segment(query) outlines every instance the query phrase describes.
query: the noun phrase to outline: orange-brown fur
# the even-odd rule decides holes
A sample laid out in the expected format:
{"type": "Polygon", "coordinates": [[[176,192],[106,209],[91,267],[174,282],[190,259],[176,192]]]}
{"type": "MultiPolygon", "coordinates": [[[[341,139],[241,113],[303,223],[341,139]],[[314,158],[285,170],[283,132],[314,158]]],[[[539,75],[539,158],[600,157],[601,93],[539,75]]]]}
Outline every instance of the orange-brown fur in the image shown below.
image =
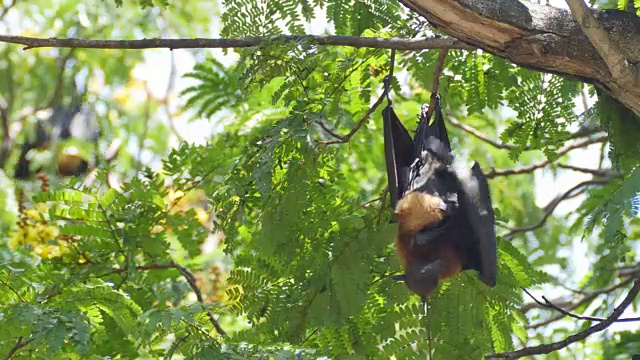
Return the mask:
{"type": "Polygon", "coordinates": [[[440,208],[441,199],[432,195],[420,192],[410,192],[398,201],[395,211],[399,224],[402,228],[401,231],[409,233],[416,233],[425,227],[433,225],[443,220],[444,216],[440,208]]]}
{"type": "Polygon", "coordinates": [[[417,261],[432,261],[441,260],[444,264],[444,268],[440,276],[440,281],[453,276],[461,272],[463,260],[454,250],[454,244],[450,242],[437,242],[433,244],[425,246],[419,249],[409,249],[413,236],[424,228],[438,223],[444,219],[444,215],[440,207],[441,200],[434,196],[419,192],[411,192],[401,199],[398,203],[395,211],[398,221],[398,233],[395,239],[395,247],[401,262],[406,271],[408,264],[417,261]]]}

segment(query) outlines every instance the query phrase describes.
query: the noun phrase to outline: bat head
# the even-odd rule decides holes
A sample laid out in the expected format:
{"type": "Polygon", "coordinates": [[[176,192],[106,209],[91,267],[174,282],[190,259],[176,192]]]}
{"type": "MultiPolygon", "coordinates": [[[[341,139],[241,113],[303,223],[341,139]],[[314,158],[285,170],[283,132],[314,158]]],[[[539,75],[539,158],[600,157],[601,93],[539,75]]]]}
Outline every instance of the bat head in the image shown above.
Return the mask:
{"type": "Polygon", "coordinates": [[[413,292],[421,297],[425,298],[438,286],[440,275],[444,268],[444,265],[442,261],[436,261],[434,262],[415,262],[406,269],[404,280],[407,287],[413,292]]]}
{"type": "Polygon", "coordinates": [[[441,222],[445,218],[447,208],[445,203],[441,198],[419,191],[412,191],[399,200],[395,210],[395,214],[399,224],[399,230],[404,233],[415,234],[425,228],[431,227],[441,222]]]}

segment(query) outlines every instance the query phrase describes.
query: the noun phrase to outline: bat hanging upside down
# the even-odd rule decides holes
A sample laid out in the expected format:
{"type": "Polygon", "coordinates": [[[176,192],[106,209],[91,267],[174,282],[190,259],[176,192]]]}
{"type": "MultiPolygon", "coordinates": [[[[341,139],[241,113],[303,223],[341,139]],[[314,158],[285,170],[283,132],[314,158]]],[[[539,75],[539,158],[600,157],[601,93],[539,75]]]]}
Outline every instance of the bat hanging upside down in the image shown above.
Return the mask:
{"type": "Polygon", "coordinates": [[[424,299],[437,287],[440,281],[452,277],[465,270],[472,269],[479,271],[479,279],[492,288],[497,282],[495,220],[487,180],[476,161],[470,170],[454,169],[453,157],[438,98],[432,112],[434,119],[432,125],[423,111],[414,140],[400,121],[389,104],[383,111],[385,151],[391,205],[394,210],[394,219],[399,225],[394,245],[406,273],[394,279],[404,281],[409,289],[424,299]]]}

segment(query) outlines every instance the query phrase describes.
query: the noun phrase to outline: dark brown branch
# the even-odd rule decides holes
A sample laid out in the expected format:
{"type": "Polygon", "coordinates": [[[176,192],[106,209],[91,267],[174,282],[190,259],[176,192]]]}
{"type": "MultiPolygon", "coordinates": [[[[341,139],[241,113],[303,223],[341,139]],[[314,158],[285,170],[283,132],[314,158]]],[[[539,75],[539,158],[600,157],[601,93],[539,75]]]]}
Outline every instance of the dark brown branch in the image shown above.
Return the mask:
{"type": "Polygon", "coordinates": [[[329,128],[323,121],[319,120],[315,122],[318,125],[328,134],[341,142],[342,142],[343,138],[343,136],[339,134],[338,134],[329,128]]]}
{"type": "MultiPolygon", "coordinates": [[[[195,294],[198,301],[202,304],[204,304],[202,294],[197,284],[195,276],[186,268],[172,261],[170,264],[180,272],[192,289],[195,294]]],[[[223,330],[219,323],[215,318],[211,311],[206,311],[210,321],[214,327],[217,332],[222,336],[227,337],[227,333],[223,330]]]]}
{"type": "Polygon", "coordinates": [[[610,170],[604,169],[591,169],[579,167],[567,164],[557,164],[558,167],[578,172],[581,172],[589,174],[600,177],[619,177],[623,175],[619,172],[614,171],[609,169],[610,170]]]}
{"type": "Polygon", "coordinates": [[[473,127],[472,127],[461,122],[454,117],[450,116],[447,116],[447,120],[455,127],[459,128],[481,140],[491,145],[496,148],[501,149],[514,149],[518,147],[511,144],[504,144],[490,138],[489,138],[473,127]]]}
{"type": "Polygon", "coordinates": [[[4,360],[8,360],[20,349],[28,345],[28,342],[23,342],[23,337],[19,337],[15,344],[11,349],[7,355],[2,359],[4,360]]]}
{"type": "MultiPolygon", "coordinates": [[[[461,122],[454,117],[448,114],[447,119],[454,127],[459,128],[492,146],[498,149],[507,149],[509,150],[519,148],[515,145],[502,143],[488,137],[475,128],[461,122]]],[[[601,132],[601,129],[596,127],[583,126],[575,132],[571,134],[570,139],[575,139],[583,137],[592,135],[596,133],[601,132]]],[[[529,150],[531,146],[525,146],[523,150],[529,150]]]]}
{"type": "Polygon", "coordinates": [[[384,92],[369,109],[365,114],[358,122],[354,128],[347,134],[343,136],[339,135],[332,131],[332,135],[336,135],[340,137],[336,140],[326,141],[322,141],[319,143],[326,145],[345,143],[349,142],[349,141],[355,134],[366,122],[382,103],[385,98],[384,92]]]}
{"type": "MultiPolygon", "coordinates": [[[[136,266],[136,270],[146,270],[167,269],[176,268],[185,279],[195,294],[198,302],[204,305],[204,300],[201,291],[197,285],[197,281],[195,277],[191,271],[185,267],[172,261],[168,264],[158,264],[143,266],[136,266]]],[[[226,332],[222,328],[219,323],[215,318],[212,312],[207,311],[207,315],[210,321],[218,333],[222,336],[228,336],[226,332]]],[[[127,270],[125,269],[115,269],[111,272],[117,273],[121,273],[127,270]]]]}
{"type": "Polygon", "coordinates": [[[35,48],[49,47],[60,48],[127,49],[141,49],[164,48],[170,49],[207,48],[245,48],[258,47],[273,41],[311,42],[317,45],[344,46],[362,48],[374,48],[404,50],[412,50],[439,49],[443,48],[472,50],[477,49],[456,39],[439,37],[434,37],[419,39],[379,38],[350,36],[292,35],[284,35],[242,38],[220,38],[216,39],[206,38],[182,39],[157,39],[123,40],[95,40],[68,38],[64,39],[52,38],[40,38],[5,35],[0,35],[0,42],[25,45],[25,50],[35,48]]]}
{"type": "Polygon", "coordinates": [[[605,329],[615,322],[632,302],[640,291],[640,280],[635,280],[633,286],[624,299],[615,309],[610,316],[597,324],[570,336],[561,341],[553,343],[524,348],[516,351],[487,355],[486,358],[493,358],[516,359],[528,356],[543,354],[547,354],[564,348],[576,342],[584,340],[589,336],[605,329]]]}
{"type": "MultiPolygon", "coordinates": [[[[544,296],[542,296],[543,302],[534,297],[530,292],[525,289],[523,289],[528,296],[536,303],[542,308],[555,310],[565,316],[571,317],[579,320],[594,321],[601,322],[606,320],[606,318],[590,316],[578,315],[566,310],[549,300],[544,296]]],[[[616,322],[631,322],[640,321],[640,317],[633,318],[620,318],[614,321],[616,322]]]]}
{"type": "MultiPolygon", "coordinates": [[[[610,286],[606,288],[593,291],[589,293],[582,298],[571,305],[566,306],[566,310],[571,311],[586,303],[593,301],[596,297],[603,294],[607,294],[626,286],[630,283],[636,278],[632,277],[629,277],[616,284],[610,286]]],[[[526,329],[534,329],[546,326],[565,317],[563,316],[565,315],[559,314],[543,321],[529,325],[526,329]]],[[[556,299],[555,302],[559,302],[556,299]]]]}
{"type": "Polygon", "coordinates": [[[620,45],[611,39],[607,31],[591,12],[586,3],[582,0],[565,0],[574,18],[597,52],[606,64],[614,80],[622,84],[626,84],[630,86],[637,86],[639,78],[638,68],[629,62],[623,54],[620,45]]]}
{"type": "Polygon", "coordinates": [[[542,218],[534,224],[522,227],[514,228],[509,232],[503,236],[506,239],[510,239],[519,233],[532,231],[542,227],[553,213],[559,204],[563,201],[571,197],[577,191],[586,186],[607,184],[612,178],[604,178],[602,179],[596,179],[585,181],[579,183],[560,195],[553,199],[549,204],[544,207],[545,211],[542,218]]]}
{"type": "MultiPolygon", "coordinates": [[[[506,176],[513,175],[530,173],[536,170],[544,167],[550,164],[550,160],[546,159],[543,161],[530,165],[512,169],[492,169],[486,173],[486,178],[494,178],[500,176],[506,176]]],[[[573,150],[580,148],[582,148],[595,143],[599,143],[608,140],[608,134],[601,134],[577,141],[558,150],[557,152],[558,158],[573,150]]]]}
{"type": "Polygon", "coordinates": [[[432,114],[435,107],[437,96],[439,92],[439,84],[441,75],[444,65],[444,61],[448,52],[448,48],[445,48],[440,51],[434,72],[431,94],[429,105],[426,115],[426,119],[430,119],[432,114]]]}
{"type": "MultiPolygon", "coordinates": [[[[385,90],[376,101],[359,121],[356,125],[347,135],[341,136],[336,133],[332,131],[329,132],[331,135],[338,138],[337,140],[327,141],[322,141],[319,143],[326,145],[336,144],[343,143],[347,143],[355,134],[365,123],[381,104],[388,95],[385,90]]],[[[390,82],[392,81],[395,63],[395,50],[392,50],[390,58],[390,67],[389,74],[385,82],[388,82],[390,88],[390,82]]],[[[326,127],[320,126],[324,129],[326,127]]],[[[326,130],[330,130],[327,127],[326,130]]]]}

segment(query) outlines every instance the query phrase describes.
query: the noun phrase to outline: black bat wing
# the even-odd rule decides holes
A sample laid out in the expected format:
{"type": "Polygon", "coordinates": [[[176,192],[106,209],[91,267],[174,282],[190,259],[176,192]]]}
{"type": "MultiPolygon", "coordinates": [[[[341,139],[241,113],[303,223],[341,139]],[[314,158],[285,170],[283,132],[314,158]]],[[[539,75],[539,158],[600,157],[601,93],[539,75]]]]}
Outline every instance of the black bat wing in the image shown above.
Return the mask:
{"type": "Polygon", "coordinates": [[[409,170],[414,160],[414,143],[408,131],[403,125],[393,110],[392,106],[390,105],[383,109],[382,113],[383,117],[384,138],[385,156],[389,190],[392,208],[395,209],[397,202],[403,195],[407,188],[409,181],[409,170]]]}
{"type": "Polygon", "coordinates": [[[478,163],[474,162],[470,172],[464,173],[456,172],[460,188],[459,195],[459,200],[461,204],[461,208],[468,221],[473,234],[473,238],[477,243],[477,247],[479,264],[475,264],[475,268],[479,271],[479,279],[489,286],[493,287],[496,283],[497,279],[497,246],[495,230],[495,217],[490,196],[489,186],[487,180],[478,163]]]}

